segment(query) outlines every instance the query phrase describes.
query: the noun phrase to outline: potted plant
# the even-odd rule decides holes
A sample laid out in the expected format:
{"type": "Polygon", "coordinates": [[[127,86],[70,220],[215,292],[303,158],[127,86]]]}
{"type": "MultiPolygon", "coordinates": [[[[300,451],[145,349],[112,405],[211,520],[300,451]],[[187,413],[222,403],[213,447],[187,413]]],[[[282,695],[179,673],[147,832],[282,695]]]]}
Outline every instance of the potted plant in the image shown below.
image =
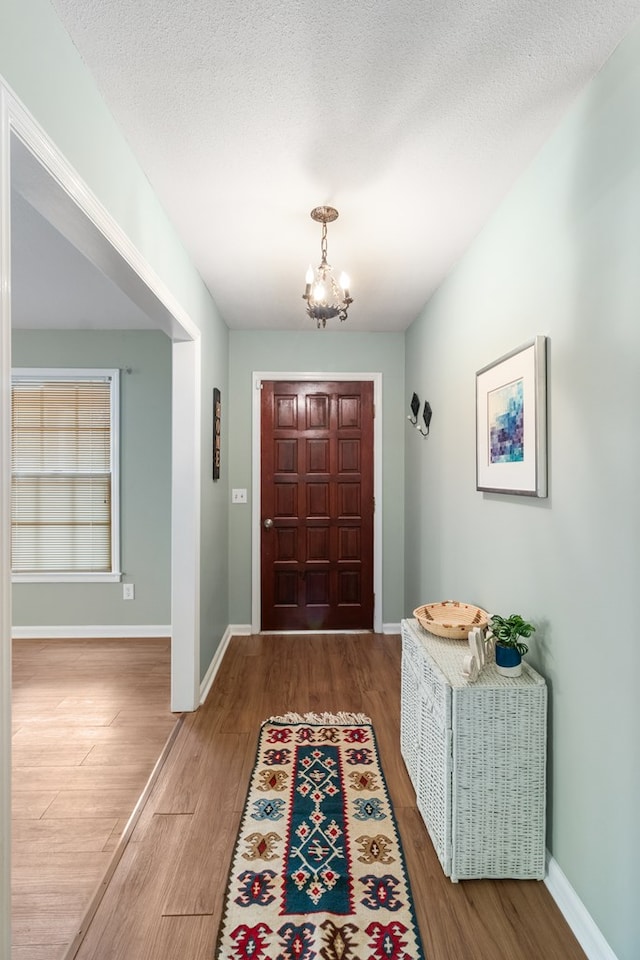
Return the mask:
{"type": "Polygon", "coordinates": [[[505,676],[516,677],[521,675],[521,660],[523,655],[527,653],[528,645],[519,638],[529,638],[536,629],[533,625],[525,621],[520,615],[513,614],[508,617],[503,617],[499,615],[492,615],[489,622],[489,630],[495,641],[495,661],[498,672],[505,676]]]}

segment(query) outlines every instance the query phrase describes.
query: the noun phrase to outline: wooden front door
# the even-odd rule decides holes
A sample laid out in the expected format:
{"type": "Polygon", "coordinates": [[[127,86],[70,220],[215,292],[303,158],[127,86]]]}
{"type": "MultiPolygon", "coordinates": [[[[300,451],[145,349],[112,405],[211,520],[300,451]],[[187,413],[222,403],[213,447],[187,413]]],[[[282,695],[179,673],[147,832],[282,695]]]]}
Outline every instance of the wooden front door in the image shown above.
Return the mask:
{"type": "Polygon", "coordinates": [[[285,382],[263,381],[261,397],[261,629],[268,630],[372,629],[373,625],[373,382],[285,382]]]}

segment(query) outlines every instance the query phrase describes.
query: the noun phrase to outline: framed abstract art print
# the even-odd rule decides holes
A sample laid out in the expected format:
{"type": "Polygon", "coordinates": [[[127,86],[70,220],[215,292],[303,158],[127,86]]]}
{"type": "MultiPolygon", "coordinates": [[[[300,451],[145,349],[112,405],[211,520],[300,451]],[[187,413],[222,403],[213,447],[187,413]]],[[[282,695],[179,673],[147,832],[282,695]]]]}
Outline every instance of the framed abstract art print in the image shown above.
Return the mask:
{"type": "Polygon", "coordinates": [[[476,489],[480,491],[521,495],[543,498],[547,496],[546,363],[547,337],[537,336],[532,340],[478,371],[476,375],[476,489]]]}

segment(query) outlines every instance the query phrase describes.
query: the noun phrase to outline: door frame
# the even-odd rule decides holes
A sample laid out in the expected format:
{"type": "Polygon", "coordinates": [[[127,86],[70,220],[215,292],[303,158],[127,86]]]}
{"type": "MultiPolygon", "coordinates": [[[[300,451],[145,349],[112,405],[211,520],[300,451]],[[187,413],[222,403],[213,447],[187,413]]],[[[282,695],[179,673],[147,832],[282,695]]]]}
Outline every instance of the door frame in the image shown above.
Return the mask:
{"type": "MultiPolygon", "coordinates": [[[[85,251],[85,255],[151,317],[172,342],[172,407],[171,514],[171,709],[176,712],[195,710],[199,702],[200,667],[199,658],[199,603],[200,460],[201,454],[200,405],[200,330],[128,237],[10,88],[0,80],[0,105],[4,121],[0,159],[10,197],[11,180],[10,163],[11,140],[14,136],[34,159],[37,164],[61,191],[46,207],[53,217],[60,216],[70,241],[85,251]]],[[[10,252],[7,248],[2,281],[8,294],[2,322],[10,330],[10,252]]],[[[10,239],[10,203],[3,203],[3,227],[10,239]]],[[[44,197],[40,190],[38,198],[41,203],[44,197]]]]}
{"type": "Polygon", "coordinates": [[[262,510],[261,505],[261,381],[297,381],[306,382],[329,381],[373,381],[374,423],[373,476],[375,508],[373,537],[374,547],[373,579],[374,601],[373,632],[381,633],[383,628],[382,613],[382,539],[383,517],[382,478],[382,372],[318,372],[254,371],[252,375],[252,533],[251,540],[252,562],[252,612],[251,633],[261,633],[261,572],[260,555],[262,510]]]}
{"type": "Polygon", "coordinates": [[[10,482],[11,283],[10,142],[14,135],[60,188],[79,219],[72,224],[90,244],[93,254],[105,254],[117,276],[110,277],[149,313],[172,341],[172,434],[183,443],[172,443],[172,584],[172,678],[171,705],[173,711],[195,710],[199,701],[199,566],[200,494],[200,331],[126,235],[4,80],[0,76],[0,464],[0,689],[0,955],[9,957],[11,937],[10,863],[11,821],[11,659],[10,482]]]}

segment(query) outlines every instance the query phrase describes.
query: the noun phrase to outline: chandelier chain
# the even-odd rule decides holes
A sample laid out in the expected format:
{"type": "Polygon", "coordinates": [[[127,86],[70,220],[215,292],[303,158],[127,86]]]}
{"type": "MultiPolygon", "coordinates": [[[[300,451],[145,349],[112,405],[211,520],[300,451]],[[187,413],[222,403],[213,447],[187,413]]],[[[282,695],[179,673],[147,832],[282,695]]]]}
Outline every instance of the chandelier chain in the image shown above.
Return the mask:
{"type": "Polygon", "coordinates": [[[327,264],[327,225],[325,221],[322,226],[321,249],[321,265],[327,264]]]}

